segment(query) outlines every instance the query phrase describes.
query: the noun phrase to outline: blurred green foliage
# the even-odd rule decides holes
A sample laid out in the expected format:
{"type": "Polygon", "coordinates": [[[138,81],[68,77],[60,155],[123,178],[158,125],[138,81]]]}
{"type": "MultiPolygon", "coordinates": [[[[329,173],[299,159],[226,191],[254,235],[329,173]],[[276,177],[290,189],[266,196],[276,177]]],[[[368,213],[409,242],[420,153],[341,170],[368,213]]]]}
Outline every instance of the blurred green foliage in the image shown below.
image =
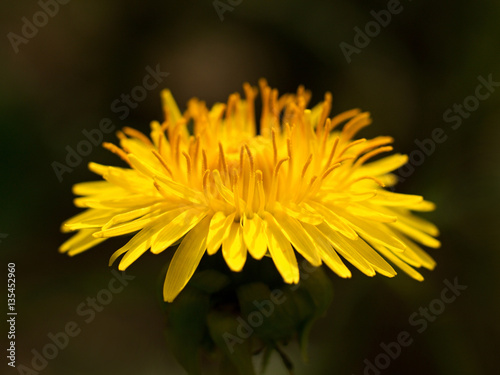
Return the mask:
{"type": "MultiPolygon", "coordinates": [[[[211,1],[73,1],[61,7],[16,54],[7,34],[22,34],[23,16],[30,20],[41,8],[35,0],[25,0],[0,4],[3,41],[1,46],[0,127],[2,175],[0,233],[10,234],[0,242],[1,265],[16,261],[18,322],[16,342],[18,363],[30,365],[34,350],[41,350],[49,341],[47,333],[62,331],[67,321],[77,321],[83,330],[48,365],[43,374],[183,374],[166,347],[163,335],[165,321],[158,300],[161,265],[168,262],[170,254],[146,255],[129,270],[137,278],[87,325],[75,311],[78,305],[107,285],[110,275],[106,260],[125,239],[115,239],[73,259],[57,253],[57,248],[67,236],[59,233],[60,222],[78,212],[72,205],[71,186],[77,182],[96,178],[85,168],[88,161],[121,165],[114,155],[97,146],[60,184],[51,166],[54,161],[64,162],[68,145],[74,148],[84,138],[81,131],[95,129],[103,118],[110,118],[117,127],[131,126],[146,132],[150,121],[162,119],[158,86],[121,121],[111,107],[112,102],[141,84],[145,67],[158,65],[170,74],[164,81],[182,107],[192,95],[201,98],[210,105],[241,89],[241,83],[264,77],[281,92],[292,91],[301,83],[313,92],[312,104],[322,100],[325,91],[333,92],[333,113],[356,107],[371,111],[375,122],[361,136],[393,135],[397,152],[410,153],[417,148],[414,139],[430,138],[434,129],[442,128],[448,137],[396,188],[402,192],[421,194],[437,203],[438,210],[425,216],[440,226],[443,248],[430,252],[439,265],[433,272],[423,272],[426,279],[422,284],[401,275],[391,280],[378,276],[371,280],[356,271],[352,280],[341,280],[330,273],[336,296],[326,318],[320,319],[311,332],[310,365],[298,366],[296,374],[363,374],[365,359],[373,361],[382,350],[379,344],[394,341],[400,331],[411,331],[414,341],[382,374],[495,374],[500,332],[499,279],[494,267],[499,264],[500,254],[493,235],[498,229],[498,195],[500,184],[498,141],[500,134],[500,92],[494,92],[454,130],[443,118],[445,111],[474,94],[479,75],[499,80],[500,3],[493,1],[401,1],[402,9],[348,64],[338,44],[354,44],[355,26],[363,30],[374,14],[387,8],[387,1],[242,1],[220,19],[211,1]],[[409,316],[440,296],[444,280],[456,278],[469,287],[419,335],[409,322],[409,316]]],[[[268,373],[280,374],[273,365],[281,360],[272,356],[268,373]]],[[[104,140],[115,141],[109,133],[104,140]]],[[[291,348],[291,357],[300,355],[291,348]]]]}

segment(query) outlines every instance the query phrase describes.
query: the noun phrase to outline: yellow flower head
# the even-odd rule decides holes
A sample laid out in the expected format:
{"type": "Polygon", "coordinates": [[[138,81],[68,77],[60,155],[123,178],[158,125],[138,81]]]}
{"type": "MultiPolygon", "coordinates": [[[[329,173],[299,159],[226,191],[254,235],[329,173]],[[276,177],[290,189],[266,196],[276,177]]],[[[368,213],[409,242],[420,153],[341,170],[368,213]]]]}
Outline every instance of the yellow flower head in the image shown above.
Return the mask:
{"type": "Polygon", "coordinates": [[[233,93],[226,104],[216,104],[209,110],[203,101],[191,99],[183,115],[168,90],[161,92],[166,121],[152,123],[150,138],[129,127],[118,133],[121,148],[105,142],[104,146],[122,158],[130,168],[122,168],[89,163],[90,170],[102,176],[105,180],[74,185],[75,205],[87,210],[63,223],[63,231],[79,231],[61,246],[60,251],[73,256],[111,237],[137,232],[131,240],[111,256],[110,264],[123,254],[118,269],[124,270],[150,248],[155,255],[179,242],[167,273],[164,286],[164,301],[172,302],[192,276],[205,252],[213,256],[221,247],[223,257],[231,271],[241,271],[249,253],[255,260],[269,255],[286,283],[298,283],[300,274],[294,249],[315,267],[324,263],[342,278],[352,277],[341,256],[369,277],[378,273],[390,277],[396,274],[388,260],[417,280],[424,279],[413,267],[434,268],[435,262],[414,241],[430,247],[439,247],[438,230],[433,224],[413,215],[410,211],[431,211],[435,206],[420,196],[393,193],[382,188],[396,183],[396,177],[389,173],[407,162],[407,156],[397,154],[369,162],[371,158],[391,150],[392,137],[382,136],[371,139],[353,139],[357,132],[372,122],[369,113],[354,109],[330,118],[331,95],[327,93],[324,101],[311,109],[306,108],[311,94],[300,86],[296,94],[279,95],[261,79],[262,108],[259,133],[255,117],[254,102],[258,89],[244,84],[245,99],[233,93]]]}

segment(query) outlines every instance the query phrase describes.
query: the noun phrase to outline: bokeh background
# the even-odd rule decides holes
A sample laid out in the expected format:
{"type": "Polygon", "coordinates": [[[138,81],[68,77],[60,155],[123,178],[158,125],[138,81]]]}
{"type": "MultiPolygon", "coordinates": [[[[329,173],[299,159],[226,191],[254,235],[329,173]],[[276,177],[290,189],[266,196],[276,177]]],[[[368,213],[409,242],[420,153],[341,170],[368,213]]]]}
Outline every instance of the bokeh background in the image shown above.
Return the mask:
{"type": "MultiPolygon", "coordinates": [[[[374,16],[369,12],[387,9],[388,1],[283,1],[243,0],[219,17],[212,1],[109,0],[71,1],[61,6],[56,15],[16,52],[7,35],[11,32],[22,36],[23,16],[30,20],[41,8],[36,0],[2,1],[0,15],[2,34],[0,68],[1,177],[0,260],[2,279],[7,280],[7,262],[16,262],[17,290],[17,362],[31,367],[32,349],[40,351],[49,341],[47,334],[62,331],[67,322],[76,321],[82,330],[40,374],[184,374],[165,346],[164,321],[159,301],[162,268],[168,257],[146,255],[127,272],[136,278],[87,325],[75,310],[88,297],[94,297],[113,277],[106,261],[125,239],[109,242],[72,259],[56,251],[67,236],[58,232],[61,221],[79,212],[72,204],[71,186],[77,182],[96,179],[85,167],[90,160],[113,165],[119,160],[99,146],[59,182],[51,165],[55,161],[64,162],[67,146],[75,147],[83,139],[82,130],[96,129],[102,118],[110,118],[117,128],[128,125],[147,132],[149,121],[162,118],[159,90],[169,87],[182,108],[192,95],[204,99],[210,105],[239,90],[244,81],[255,84],[263,76],[281,92],[294,91],[300,83],[313,91],[312,104],[322,100],[325,91],[333,92],[333,113],[356,107],[371,111],[375,123],[361,134],[366,137],[384,134],[395,136],[395,151],[409,153],[418,148],[414,141],[430,137],[435,128],[442,128],[448,137],[398,186],[396,191],[421,194],[437,203],[438,210],[425,216],[440,225],[443,248],[429,251],[439,264],[433,272],[424,271],[425,281],[420,284],[403,274],[391,280],[380,276],[370,279],[355,270],[353,279],[343,280],[330,274],[335,290],[334,302],[325,318],[318,322],[312,332],[309,365],[295,358],[296,374],[363,374],[366,359],[373,361],[382,350],[380,344],[394,341],[401,331],[408,331],[414,340],[381,374],[497,374],[500,327],[498,221],[500,110],[500,90],[494,91],[455,129],[442,118],[445,111],[474,93],[480,76],[500,82],[500,4],[496,1],[401,1],[402,10],[348,62],[339,46],[343,42],[354,45],[355,27],[363,29],[374,16]],[[141,82],[146,67],[158,65],[170,75],[121,121],[109,105],[141,82]],[[444,282],[456,279],[468,288],[419,334],[408,317],[440,296],[444,282]]],[[[276,357],[267,374],[286,374],[276,357]]],[[[0,373],[16,374],[3,354],[0,373]]],[[[5,355],[7,325],[1,325],[0,346],[5,355]]],[[[293,344],[288,350],[293,358],[299,352],[293,344]]],[[[107,134],[104,141],[115,141],[114,134],[107,134]]]]}

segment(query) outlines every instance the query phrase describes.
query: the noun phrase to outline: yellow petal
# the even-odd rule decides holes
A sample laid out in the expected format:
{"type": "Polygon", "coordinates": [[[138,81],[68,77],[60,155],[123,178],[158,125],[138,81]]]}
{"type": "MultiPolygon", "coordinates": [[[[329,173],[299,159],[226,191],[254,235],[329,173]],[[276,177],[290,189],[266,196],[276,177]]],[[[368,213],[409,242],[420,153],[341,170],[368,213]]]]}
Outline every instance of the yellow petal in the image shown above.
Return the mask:
{"type": "Polygon", "coordinates": [[[108,217],[119,212],[118,210],[109,212],[109,210],[97,209],[90,208],[78,214],[67,220],[62,224],[61,229],[62,232],[67,232],[84,228],[78,228],[78,226],[85,222],[95,220],[99,220],[99,219],[108,217]]]}
{"type": "Polygon", "coordinates": [[[120,140],[120,144],[123,149],[127,150],[128,156],[130,162],[130,156],[137,158],[145,164],[153,166],[158,169],[161,168],[158,161],[152,152],[154,147],[146,144],[140,140],[133,138],[124,138],[120,140]]]}
{"type": "Polygon", "coordinates": [[[397,215],[397,220],[417,229],[434,237],[439,235],[439,230],[436,225],[420,217],[413,215],[409,210],[405,208],[393,207],[387,207],[377,206],[377,210],[379,210],[384,213],[388,215],[397,215]]]}
{"type": "Polygon", "coordinates": [[[109,166],[104,165],[93,162],[90,162],[88,165],[89,170],[93,172],[102,176],[107,173],[109,166]]]}
{"type": "Polygon", "coordinates": [[[440,241],[417,229],[406,224],[401,221],[396,222],[389,225],[392,227],[403,233],[409,237],[426,246],[434,248],[439,248],[441,245],[440,241]]]}
{"type": "Polygon", "coordinates": [[[433,202],[427,201],[426,202],[425,200],[418,203],[406,206],[408,207],[406,208],[416,211],[426,212],[435,210],[436,206],[433,202]]]}
{"type": "Polygon", "coordinates": [[[361,219],[358,219],[353,216],[346,213],[342,213],[344,214],[340,214],[343,219],[347,221],[354,227],[356,231],[360,233],[365,239],[370,240],[383,246],[386,246],[392,250],[399,251],[405,250],[406,246],[401,240],[396,237],[388,230],[386,225],[373,222],[369,223],[361,219]]]}
{"type": "MultiPolygon", "coordinates": [[[[403,251],[392,251],[396,256],[404,262],[410,265],[410,266],[418,268],[422,266],[422,263],[419,257],[417,257],[415,253],[409,248],[408,243],[408,239],[404,238],[404,241],[407,246],[403,251]]],[[[382,245],[369,239],[365,240],[373,247],[377,249],[382,245]]],[[[399,237],[403,240],[402,236],[399,237]]],[[[393,235],[396,235],[393,231],[393,235]]]]}
{"type": "Polygon", "coordinates": [[[168,269],[164,285],[163,293],[165,302],[172,302],[188,282],[195,271],[206,249],[206,239],[208,232],[210,221],[210,217],[206,217],[187,234],[175,252],[168,269]]]}
{"type": "Polygon", "coordinates": [[[158,208],[162,205],[154,205],[140,208],[135,210],[128,211],[114,215],[102,228],[104,230],[119,224],[125,223],[129,221],[133,220],[151,212],[158,208]]]}
{"type": "Polygon", "coordinates": [[[423,281],[424,279],[422,275],[410,266],[402,261],[391,251],[387,249],[382,246],[377,246],[377,250],[381,253],[398,267],[410,276],[415,279],[419,281],[423,281]]]}
{"type": "Polygon", "coordinates": [[[283,231],[284,234],[298,252],[313,266],[321,266],[321,259],[316,249],[312,239],[304,229],[298,220],[283,213],[276,212],[274,215],[276,221],[283,231]]]}
{"type": "MultiPolygon", "coordinates": [[[[63,229],[64,232],[78,230],[80,229],[93,228],[97,229],[102,227],[113,215],[114,217],[113,213],[109,213],[107,216],[99,218],[82,221],[72,224],[65,224],[64,228],[63,229]]],[[[96,236],[94,235],[94,237],[98,237],[96,236]]]]}
{"type": "Polygon", "coordinates": [[[405,243],[409,246],[408,247],[405,251],[405,252],[409,249],[411,249],[415,255],[421,262],[424,267],[430,270],[432,270],[435,268],[436,264],[435,260],[416,244],[412,241],[408,239],[405,239],[405,243]]]}
{"type": "Polygon", "coordinates": [[[152,121],[150,124],[151,129],[150,136],[151,139],[156,148],[156,150],[160,150],[160,144],[161,146],[161,152],[162,156],[165,155],[169,155],[171,151],[171,148],[169,143],[162,128],[160,123],[156,121],[152,121]]]}
{"type": "Polygon", "coordinates": [[[353,239],[357,239],[357,234],[350,225],[346,224],[343,220],[328,207],[313,201],[307,203],[319,214],[323,216],[327,225],[334,230],[341,233],[348,238],[353,239]]]}
{"type": "MultiPolygon", "coordinates": [[[[102,176],[110,183],[121,188],[125,191],[129,191],[139,193],[143,193],[145,188],[151,188],[151,179],[144,176],[133,169],[129,169],[114,167],[105,167],[106,169],[102,176]]],[[[90,163],[89,166],[90,169],[90,163]]]]}
{"type": "Polygon", "coordinates": [[[290,216],[303,222],[314,225],[317,225],[323,222],[323,217],[315,212],[314,210],[309,209],[303,204],[298,205],[291,202],[282,207],[283,211],[290,216]]]}
{"type": "Polygon", "coordinates": [[[223,115],[226,108],[226,105],[222,103],[215,103],[212,107],[209,112],[209,118],[211,123],[216,123],[223,115]]]}
{"type": "MultiPolygon", "coordinates": [[[[385,185],[386,187],[390,187],[396,185],[398,181],[399,181],[397,176],[393,174],[388,174],[380,176],[376,177],[383,183],[381,184],[385,185]]],[[[379,189],[379,186],[375,186],[375,189],[379,189]]]]}
{"type": "Polygon", "coordinates": [[[172,127],[176,125],[176,124],[181,118],[181,113],[173,96],[170,90],[164,88],[161,93],[162,102],[166,117],[172,127]]]}
{"type": "Polygon", "coordinates": [[[172,199],[176,197],[181,199],[187,201],[197,204],[201,204],[203,201],[203,196],[200,192],[182,184],[178,183],[167,177],[161,176],[155,176],[154,180],[157,188],[164,197],[172,199]]]}
{"type": "Polygon", "coordinates": [[[109,261],[110,267],[118,257],[125,253],[128,255],[128,260],[122,259],[119,265],[119,269],[122,270],[126,269],[131,263],[130,259],[136,259],[150,248],[153,241],[154,237],[165,223],[165,221],[161,220],[162,216],[160,216],[156,221],[145,227],[136,234],[123,246],[112,254],[109,261]]]}
{"type": "Polygon", "coordinates": [[[110,259],[109,264],[111,265],[121,254],[125,253],[125,256],[121,260],[119,264],[119,270],[124,271],[136,260],[150,248],[160,228],[162,223],[159,221],[151,225],[144,228],[139,232],[123,247],[115,252],[110,259]]]}
{"type": "Polygon", "coordinates": [[[72,190],[75,195],[88,195],[99,194],[105,191],[114,190],[112,191],[117,191],[121,190],[120,188],[111,184],[107,181],[94,181],[88,182],[78,183],[74,185],[72,190]]]}
{"type": "Polygon", "coordinates": [[[328,240],[321,231],[318,230],[315,226],[305,223],[303,225],[304,228],[313,240],[316,248],[325,264],[337,274],[341,277],[346,278],[351,278],[351,271],[347,268],[333,248],[328,240]]]}
{"type": "Polygon", "coordinates": [[[229,232],[232,223],[234,222],[235,214],[232,214],[228,216],[221,212],[217,212],[212,216],[207,237],[207,251],[208,255],[212,255],[216,253],[221,246],[222,242],[224,238],[229,232]]]}
{"type": "Polygon", "coordinates": [[[174,216],[158,234],[156,239],[151,248],[151,253],[157,254],[164,250],[170,246],[183,236],[195,226],[207,215],[207,211],[203,210],[201,211],[197,209],[189,209],[185,206],[183,212],[173,211],[174,216]]]}
{"type": "Polygon", "coordinates": [[[343,203],[348,202],[360,202],[365,201],[372,198],[376,196],[376,191],[370,191],[358,192],[349,190],[349,191],[344,193],[338,192],[331,192],[325,189],[322,195],[322,202],[327,203],[333,204],[341,202],[343,203]]]}
{"type": "Polygon", "coordinates": [[[363,239],[359,238],[355,241],[350,240],[348,239],[340,238],[340,242],[343,242],[345,246],[347,244],[351,251],[354,250],[360,254],[363,258],[367,260],[374,269],[381,274],[388,277],[394,277],[397,273],[386,260],[382,257],[370,246],[366,243],[363,239]]]}
{"type": "MultiPolygon", "coordinates": [[[[332,229],[324,223],[317,227],[325,236],[330,242],[333,246],[336,251],[357,268],[366,275],[371,277],[375,275],[376,273],[372,266],[351,246],[346,244],[343,237],[337,232],[332,229]]],[[[361,240],[359,237],[356,241],[361,240]]]]}
{"type": "Polygon", "coordinates": [[[234,204],[234,196],[232,191],[224,185],[221,178],[220,173],[218,170],[214,170],[212,173],[214,180],[216,188],[219,193],[225,201],[232,205],[234,204]]]}
{"type": "MultiPolygon", "coordinates": [[[[129,161],[133,168],[147,177],[152,178],[156,176],[162,175],[161,168],[158,162],[154,164],[150,163],[143,159],[133,154],[128,154],[129,161]]],[[[157,160],[151,152],[151,156],[156,162],[157,160]]]]}
{"type": "Polygon", "coordinates": [[[125,223],[110,227],[94,233],[94,237],[99,238],[105,237],[106,238],[127,234],[137,231],[143,228],[149,224],[157,220],[162,215],[158,215],[158,213],[151,213],[146,215],[145,215],[139,219],[135,220],[125,223]]]}
{"type": "Polygon", "coordinates": [[[430,235],[434,237],[439,235],[439,230],[436,225],[420,217],[413,215],[409,212],[404,212],[400,210],[395,211],[398,215],[398,220],[412,227],[430,235]]]}
{"type": "Polygon", "coordinates": [[[397,217],[394,215],[390,215],[377,211],[375,207],[365,207],[361,205],[356,206],[348,206],[346,209],[347,211],[355,216],[365,219],[376,221],[378,222],[389,223],[397,221],[397,217]]]}
{"type": "Polygon", "coordinates": [[[267,222],[266,233],[270,254],[278,270],[286,283],[292,284],[293,283],[298,283],[300,278],[298,264],[294,253],[290,243],[283,234],[274,219],[269,213],[265,212],[264,215],[264,219],[267,222]]]}
{"type": "Polygon", "coordinates": [[[414,205],[418,204],[423,201],[423,197],[416,195],[402,194],[390,192],[385,190],[380,189],[376,191],[377,195],[370,199],[370,203],[377,204],[384,206],[401,206],[405,207],[409,205],[414,205]]]}
{"type": "Polygon", "coordinates": [[[261,219],[259,215],[253,215],[252,218],[243,217],[243,235],[245,243],[251,256],[256,259],[259,260],[266,254],[267,250],[267,238],[265,234],[266,228],[266,222],[261,219]]]}
{"type": "Polygon", "coordinates": [[[104,200],[94,196],[88,197],[83,197],[74,199],[74,204],[78,207],[85,207],[101,209],[135,209],[147,206],[150,206],[156,203],[160,200],[160,197],[149,196],[142,194],[128,194],[128,195],[114,199],[110,199],[104,200]]]}
{"type": "Polygon", "coordinates": [[[394,154],[364,165],[358,170],[354,174],[354,176],[363,175],[368,175],[376,177],[388,173],[397,169],[407,163],[408,159],[407,155],[398,154],[394,154]]]}
{"type": "Polygon", "coordinates": [[[233,272],[237,272],[241,271],[245,263],[247,255],[247,251],[246,246],[243,239],[242,228],[239,222],[232,221],[230,229],[227,237],[223,239],[222,246],[222,252],[225,260],[228,266],[233,272]]]}
{"type": "Polygon", "coordinates": [[[95,239],[92,235],[97,230],[93,229],[83,229],[66,241],[60,246],[59,251],[62,253],[68,252],[69,255],[72,256],[82,252],[92,247],[105,240],[106,239],[95,239]]]}

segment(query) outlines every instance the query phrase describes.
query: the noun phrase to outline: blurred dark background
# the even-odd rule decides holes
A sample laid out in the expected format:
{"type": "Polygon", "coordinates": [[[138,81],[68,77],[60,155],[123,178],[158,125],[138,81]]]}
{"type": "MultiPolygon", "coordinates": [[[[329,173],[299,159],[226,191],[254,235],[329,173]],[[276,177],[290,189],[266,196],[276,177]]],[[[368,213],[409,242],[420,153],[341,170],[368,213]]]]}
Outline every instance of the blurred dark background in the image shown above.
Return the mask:
{"type": "MultiPolygon", "coordinates": [[[[437,210],[424,216],[439,224],[443,248],[429,251],[439,264],[433,272],[422,271],[426,281],[419,283],[402,274],[392,280],[380,276],[370,279],[355,271],[352,280],[343,280],[331,274],[335,290],[334,304],[313,329],[308,366],[296,359],[297,374],[362,374],[367,360],[373,362],[382,351],[380,344],[395,341],[400,332],[408,331],[413,341],[381,374],[497,374],[497,358],[500,345],[499,252],[493,235],[498,229],[498,195],[500,184],[498,141],[500,137],[500,91],[492,87],[488,99],[467,102],[475,109],[465,114],[459,127],[442,117],[448,109],[474,95],[480,76],[500,82],[500,3],[496,1],[402,1],[385,28],[372,26],[370,43],[349,56],[349,64],[339,44],[355,46],[356,26],[363,31],[375,13],[388,8],[388,1],[282,1],[243,0],[219,16],[212,1],[71,1],[59,7],[52,18],[38,14],[37,22],[44,25],[30,38],[23,39],[23,16],[29,21],[43,8],[36,0],[1,2],[2,44],[0,99],[2,185],[1,189],[0,252],[3,281],[7,276],[7,262],[16,262],[17,363],[31,367],[32,349],[39,351],[50,341],[47,334],[61,332],[69,321],[76,321],[82,331],[39,373],[48,374],[183,374],[164,342],[164,320],[158,300],[164,257],[147,254],[127,271],[136,278],[87,325],[76,311],[78,306],[107,286],[113,275],[107,265],[108,258],[125,240],[111,241],[71,259],[56,250],[67,237],[59,232],[60,222],[80,211],[72,205],[71,186],[77,182],[96,179],[86,168],[88,161],[118,165],[120,160],[99,146],[59,182],[51,163],[65,161],[67,145],[74,147],[83,139],[82,130],[97,129],[102,118],[110,118],[117,127],[132,126],[147,133],[150,121],[162,119],[159,90],[169,87],[182,109],[190,97],[197,96],[210,104],[225,100],[246,81],[254,84],[263,76],[283,93],[303,84],[313,92],[312,104],[322,100],[325,91],[333,92],[333,113],[356,107],[372,112],[374,123],[361,136],[393,135],[397,152],[410,153],[418,148],[414,141],[430,138],[435,128],[442,128],[447,137],[398,186],[396,191],[421,194],[437,203],[437,210]],[[147,66],[171,73],[122,121],[110,107],[112,102],[141,83],[147,66]],[[441,295],[447,279],[468,287],[419,334],[409,318],[441,295]]],[[[276,357],[267,374],[285,374],[276,357]]],[[[0,372],[14,374],[4,354],[0,372]]],[[[6,325],[0,336],[2,350],[8,344],[6,325]]],[[[106,134],[104,141],[115,141],[114,134],[106,134]]],[[[298,351],[293,344],[288,352],[294,357],[298,351]]]]}

